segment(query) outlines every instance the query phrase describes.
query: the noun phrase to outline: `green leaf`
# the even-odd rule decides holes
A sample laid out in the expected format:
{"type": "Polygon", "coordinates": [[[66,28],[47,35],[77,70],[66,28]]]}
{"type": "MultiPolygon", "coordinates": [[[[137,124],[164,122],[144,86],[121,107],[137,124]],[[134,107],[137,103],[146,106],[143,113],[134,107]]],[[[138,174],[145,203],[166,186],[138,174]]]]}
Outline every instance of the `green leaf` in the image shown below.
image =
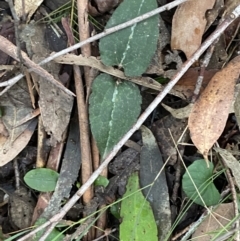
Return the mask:
{"type": "Polygon", "coordinates": [[[99,177],[95,180],[94,185],[97,186],[101,186],[105,187],[109,184],[109,180],[105,177],[103,176],[97,176],[99,177]]]}
{"type": "Polygon", "coordinates": [[[33,189],[43,192],[54,191],[58,178],[59,174],[57,172],[50,169],[44,168],[38,168],[28,172],[24,177],[24,181],[25,181],[27,185],[33,189]]]}
{"type": "MultiPolygon", "coordinates": [[[[140,76],[147,69],[156,50],[159,35],[158,16],[156,15],[146,20],[102,38],[99,45],[102,62],[106,65],[116,65],[119,67],[123,67],[126,75],[129,76],[140,76]]],[[[125,22],[150,11],[158,7],[156,0],[125,0],[114,12],[107,24],[105,28],[109,28],[125,22]]]]}
{"type": "Polygon", "coordinates": [[[146,240],[157,241],[158,239],[157,232],[157,228],[153,213],[149,203],[144,197],[141,191],[139,191],[139,179],[137,173],[133,173],[129,178],[127,186],[127,190],[123,198],[121,206],[121,216],[123,220],[120,226],[120,240],[125,241],[129,240],[146,241],[146,240]],[[130,196],[128,195],[133,194],[130,196]]]}
{"type": "MultiPolygon", "coordinates": [[[[213,182],[212,174],[213,172],[213,168],[214,168],[212,163],[209,163],[209,167],[208,169],[204,159],[199,160],[195,161],[188,167],[188,170],[202,198],[207,206],[210,206],[215,205],[219,202],[220,198],[220,195],[213,182]]],[[[191,180],[187,172],[183,175],[182,185],[184,191],[188,197],[196,203],[200,205],[205,206],[204,205],[191,180]]]]}
{"type": "Polygon", "coordinates": [[[104,159],[114,146],[133,125],[135,123],[140,112],[141,96],[138,87],[132,83],[126,82],[124,81],[119,83],[113,80],[112,76],[105,74],[101,74],[94,80],[92,88],[92,92],[89,101],[90,105],[89,110],[89,115],[91,126],[91,130],[93,135],[95,139],[101,155],[102,159],[104,159]]]}
{"type": "Polygon", "coordinates": [[[115,218],[120,220],[121,216],[120,215],[120,202],[113,204],[110,208],[110,212],[115,218]]]}

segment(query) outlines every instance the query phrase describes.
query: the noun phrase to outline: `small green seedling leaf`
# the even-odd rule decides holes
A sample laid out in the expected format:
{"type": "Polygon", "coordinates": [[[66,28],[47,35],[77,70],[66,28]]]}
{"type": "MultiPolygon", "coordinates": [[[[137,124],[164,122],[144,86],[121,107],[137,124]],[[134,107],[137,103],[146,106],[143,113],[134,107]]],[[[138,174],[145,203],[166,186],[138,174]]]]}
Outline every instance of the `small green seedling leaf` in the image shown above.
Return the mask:
{"type": "MultiPolygon", "coordinates": [[[[213,182],[212,176],[213,170],[213,164],[209,162],[209,168],[207,168],[206,163],[204,159],[199,160],[195,161],[188,167],[188,171],[194,182],[200,194],[206,205],[206,206],[210,206],[215,205],[219,202],[220,198],[220,195],[213,182]]],[[[205,206],[204,205],[191,180],[187,172],[183,175],[182,183],[183,189],[187,196],[196,203],[200,205],[205,206]]]]}
{"type": "Polygon", "coordinates": [[[100,176],[95,180],[94,185],[96,186],[100,186],[107,187],[108,183],[109,185],[109,181],[106,177],[102,176],[100,176]]]}
{"type": "Polygon", "coordinates": [[[120,220],[121,216],[120,215],[120,203],[119,202],[114,204],[110,207],[110,211],[113,216],[117,219],[120,220]]]}
{"type": "Polygon", "coordinates": [[[25,181],[27,185],[33,189],[43,192],[54,191],[55,189],[59,174],[57,172],[50,169],[44,168],[38,168],[28,172],[24,177],[24,181],[25,181]]]}
{"type": "Polygon", "coordinates": [[[129,178],[127,186],[127,190],[123,198],[121,206],[121,211],[120,213],[123,220],[120,226],[120,240],[126,241],[128,240],[147,241],[145,240],[157,241],[158,239],[157,232],[157,228],[153,213],[149,203],[145,198],[142,193],[139,189],[139,179],[137,173],[133,173],[129,178]]]}
{"type": "Polygon", "coordinates": [[[89,115],[91,126],[91,130],[100,152],[102,161],[106,156],[124,135],[126,134],[136,121],[140,113],[141,97],[138,87],[134,84],[129,82],[124,81],[120,82],[115,81],[110,75],[106,74],[100,74],[94,81],[92,87],[92,92],[90,96],[89,103],[90,104],[89,111],[89,115]]]}
{"type": "MultiPolygon", "coordinates": [[[[127,76],[138,76],[142,75],[149,65],[157,47],[157,43],[159,35],[158,18],[157,15],[141,22],[102,38],[99,45],[102,62],[106,65],[111,66],[116,65],[124,68],[124,71],[127,76]]],[[[109,28],[125,22],[157,8],[157,0],[127,0],[122,2],[120,6],[116,9],[105,27],[109,28]]]]}

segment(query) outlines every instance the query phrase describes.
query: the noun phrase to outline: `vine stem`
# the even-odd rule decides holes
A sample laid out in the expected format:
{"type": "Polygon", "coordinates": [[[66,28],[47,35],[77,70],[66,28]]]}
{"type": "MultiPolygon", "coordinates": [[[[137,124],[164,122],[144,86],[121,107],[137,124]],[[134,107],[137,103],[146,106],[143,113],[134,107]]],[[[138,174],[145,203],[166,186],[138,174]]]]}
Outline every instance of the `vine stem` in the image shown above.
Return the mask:
{"type": "MultiPolygon", "coordinates": [[[[158,94],[156,98],[153,101],[142,114],[139,118],[134,126],[130,129],[113,149],[109,155],[106,158],[95,172],[91,176],[87,182],[81,186],[81,187],[73,196],[63,207],[60,212],[55,215],[49,220],[45,223],[32,231],[23,237],[18,240],[23,241],[30,237],[34,234],[46,227],[50,226],[47,231],[49,234],[55,226],[65,215],[70,209],[79,199],[83,194],[93,183],[101,173],[105,169],[109,163],[119,150],[124,144],[132,135],[136,130],[138,130],[145,120],[158,105],[161,101],[169,92],[182,76],[188,69],[203,53],[224,31],[240,14],[240,5],[235,8],[231,14],[229,14],[226,18],[218,27],[205,41],[201,46],[192,56],[189,60],[184,63],[182,67],[178,72],[166,86],[162,92],[158,94]]],[[[39,241],[43,241],[46,239],[39,239],[39,241]]],[[[179,3],[181,1],[174,1],[179,3]]]]}

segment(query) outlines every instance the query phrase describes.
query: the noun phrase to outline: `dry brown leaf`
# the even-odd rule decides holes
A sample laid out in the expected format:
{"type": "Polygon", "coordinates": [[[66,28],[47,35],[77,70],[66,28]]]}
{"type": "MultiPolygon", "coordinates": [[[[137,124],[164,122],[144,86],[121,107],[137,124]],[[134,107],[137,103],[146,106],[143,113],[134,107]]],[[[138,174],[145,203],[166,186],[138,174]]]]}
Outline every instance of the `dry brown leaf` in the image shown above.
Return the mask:
{"type": "MultiPolygon", "coordinates": [[[[190,68],[181,78],[178,82],[174,87],[174,90],[178,91],[184,94],[185,97],[186,95],[186,98],[190,98],[194,95],[193,94],[198,76],[199,76],[199,68],[190,68]]],[[[211,79],[218,70],[219,69],[210,69],[204,71],[204,77],[200,92],[200,94],[207,85],[211,79]]]]}
{"type": "Polygon", "coordinates": [[[201,44],[202,38],[207,22],[206,17],[205,19],[205,14],[207,10],[213,8],[215,0],[192,0],[181,4],[177,9],[173,17],[172,30],[171,44],[171,48],[181,50],[185,53],[186,57],[189,59],[194,52],[198,49],[201,44]]]}
{"type": "MultiPolygon", "coordinates": [[[[234,217],[234,210],[233,203],[223,203],[225,204],[221,204],[214,210],[212,215],[210,215],[200,224],[195,232],[192,237],[192,240],[205,241],[215,240],[214,238],[216,235],[216,231],[229,223],[234,217]]],[[[231,226],[227,229],[231,229],[231,226]]]]}
{"type": "Polygon", "coordinates": [[[24,15],[27,16],[27,21],[28,23],[31,17],[35,12],[39,6],[40,6],[43,1],[44,0],[25,0],[24,3],[24,8],[23,5],[23,1],[21,0],[15,0],[14,3],[15,10],[18,17],[23,17],[24,15]]]}
{"type": "MultiPolygon", "coordinates": [[[[73,104],[73,97],[65,94],[64,92],[59,89],[57,89],[50,83],[46,81],[40,76],[33,74],[34,78],[38,81],[39,85],[39,106],[43,123],[45,130],[51,137],[51,144],[55,146],[56,141],[61,142],[65,131],[69,123],[73,104]]],[[[35,35],[31,37],[31,46],[33,50],[34,54],[33,58],[34,62],[39,62],[43,59],[50,54],[46,41],[44,37],[44,28],[40,25],[34,25],[35,35]]],[[[60,67],[57,63],[52,62],[45,65],[45,69],[53,75],[57,80],[60,67]]]]}
{"type": "Polygon", "coordinates": [[[188,117],[191,111],[193,104],[191,103],[185,107],[177,109],[172,108],[162,103],[161,105],[169,112],[170,112],[173,117],[179,119],[189,118],[188,117]]]}
{"type": "Polygon", "coordinates": [[[214,75],[210,82],[194,105],[190,114],[188,123],[190,131],[192,141],[198,149],[203,155],[206,160],[210,149],[220,136],[225,126],[228,116],[229,110],[233,101],[234,97],[234,90],[235,84],[240,72],[240,56],[237,56],[223,69],[214,75]]]}
{"type": "Polygon", "coordinates": [[[101,71],[122,79],[128,80],[140,85],[150,88],[158,90],[162,90],[163,88],[160,83],[149,77],[145,77],[131,78],[125,76],[123,72],[118,69],[116,69],[111,66],[106,66],[99,61],[96,57],[90,56],[92,57],[85,57],[81,55],[78,56],[73,54],[67,54],[63,56],[60,56],[54,59],[55,62],[63,64],[67,64],[74,65],[72,64],[83,66],[88,66],[94,68],[95,68],[101,71]]]}
{"type": "Polygon", "coordinates": [[[34,132],[37,124],[37,120],[36,118],[28,122],[28,126],[18,137],[13,143],[10,138],[3,138],[6,140],[2,140],[2,137],[4,136],[0,136],[1,141],[0,142],[1,143],[0,150],[0,166],[2,166],[13,160],[23,149],[28,143],[34,132]]]}

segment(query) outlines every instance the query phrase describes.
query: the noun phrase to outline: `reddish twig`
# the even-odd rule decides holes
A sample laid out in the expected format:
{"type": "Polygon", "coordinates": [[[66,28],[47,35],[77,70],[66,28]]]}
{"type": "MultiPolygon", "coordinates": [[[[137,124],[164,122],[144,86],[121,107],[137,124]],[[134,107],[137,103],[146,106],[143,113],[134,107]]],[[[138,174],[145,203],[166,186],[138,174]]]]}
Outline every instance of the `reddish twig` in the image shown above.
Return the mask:
{"type": "MultiPolygon", "coordinates": [[[[87,181],[92,174],[93,167],[92,166],[91,149],[89,128],[88,113],[88,106],[86,101],[85,103],[85,98],[82,77],[80,80],[78,77],[78,82],[75,78],[76,91],[78,100],[78,105],[79,119],[80,127],[84,125],[84,131],[80,130],[80,135],[82,136],[81,141],[82,168],[81,169],[81,180],[83,184],[87,181]],[[79,90],[77,90],[78,86],[79,90]],[[84,116],[83,114],[84,111],[84,116]]],[[[88,0],[78,0],[77,3],[78,13],[79,35],[80,41],[84,41],[90,37],[89,23],[88,18],[88,0]]],[[[93,196],[93,189],[89,188],[87,192],[84,193],[83,198],[83,202],[86,204],[90,202],[93,196]]],[[[89,93],[90,83],[89,72],[90,68],[85,66],[84,71],[85,82],[87,89],[87,93],[89,93]]],[[[81,51],[82,55],[87,57],[91,56],[91,47],[89,43],[81,47],[81,51]]],[[[75,73],[75,68],[79,69],[79,65],[74,68],[74,75],[75,73]]]]}

